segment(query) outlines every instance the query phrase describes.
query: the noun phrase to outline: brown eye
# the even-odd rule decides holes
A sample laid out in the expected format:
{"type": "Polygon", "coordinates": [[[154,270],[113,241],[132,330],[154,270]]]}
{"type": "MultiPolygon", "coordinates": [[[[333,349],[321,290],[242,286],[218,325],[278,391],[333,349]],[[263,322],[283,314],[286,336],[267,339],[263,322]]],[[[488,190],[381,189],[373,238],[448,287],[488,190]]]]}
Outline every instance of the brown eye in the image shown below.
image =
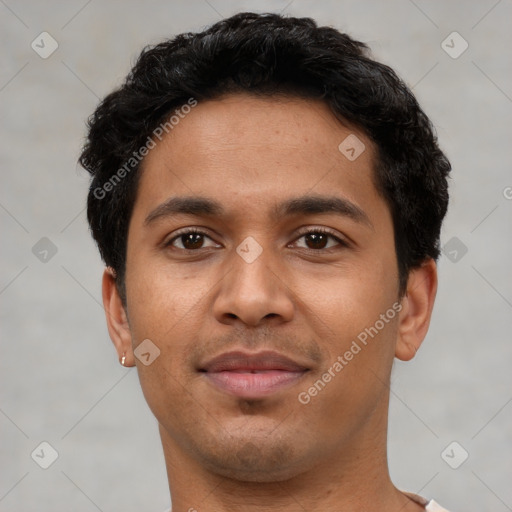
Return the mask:
{"type": "Polygon", "coordinates": [[[204,237],[202,234],[194,233],[188,233],[190,234],[181,235],[179,238],[181,241],[184,248],[190,250],[197,249],[201,247],[204,241],[204,237]]]}
{"type": "Polygon", "coordinates": [[[305,235],[306,243],[310,249],[321,249],[325,248],[328,242],[329,236],[323,233],[312,232],[305,235]]]}
{"type": "Polygon", "coordinates": [[[344,247],[348,247],[347,243],[333,234],[321,229],[314,229],[304,233],[295,241],[296,246],[311,250],[318,250],[335,248],[337,246],[344,247]],[[300,239],[304,242],[299,243],[300,239]]]}
{"type": "Polygon", "coordinates": [[[176,249],[187,250],[193,251],[207,247],[215,247],[217,246],[209,236],[205,233],[198,231],[192,230],[188,230],[179,234],[170,240],[166,245],[176,249]],[[210,241],[209,245],[206,245],[207,241],[210,241]]]}

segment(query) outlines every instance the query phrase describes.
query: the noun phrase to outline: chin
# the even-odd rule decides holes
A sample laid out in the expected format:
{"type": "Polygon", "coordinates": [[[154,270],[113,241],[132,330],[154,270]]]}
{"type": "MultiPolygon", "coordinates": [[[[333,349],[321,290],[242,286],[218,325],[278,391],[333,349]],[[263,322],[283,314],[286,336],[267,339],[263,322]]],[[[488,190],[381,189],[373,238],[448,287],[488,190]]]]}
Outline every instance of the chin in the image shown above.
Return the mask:
{"type": "Polygon", "coordinates": [[[291,440],[284,440],[281,436],[271,440],[269,435],[263,439],[259,436],[251,439],[229,439],[217,440],[213,452],[210,446],[197,447],[203,464],[212,472],[223,477],[239,481],[262,483],[278,482],[288,480],[308,469],[302,466],[306,458],[311,462],[311,457],[308,458],[298,452],[297,448],[291,440]]]}

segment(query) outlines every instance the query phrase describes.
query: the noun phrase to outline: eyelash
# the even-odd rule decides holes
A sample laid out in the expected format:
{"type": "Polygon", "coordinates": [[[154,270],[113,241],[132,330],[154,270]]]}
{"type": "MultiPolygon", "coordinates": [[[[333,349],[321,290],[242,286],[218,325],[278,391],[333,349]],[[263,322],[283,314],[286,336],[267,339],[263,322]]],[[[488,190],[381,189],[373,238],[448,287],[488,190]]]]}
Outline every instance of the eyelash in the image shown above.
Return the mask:
{"type": "MultiPolygon", "coordinates": [[[[327,235],[336,241],[341,247],[345,248],[350,247],[348,243],[334,234],[330,230],[323,228],[314,228],[301,232],[295,240],[296,241],[305,236],[313,233],[318,234],[316,233],[327,235]]],[[[182,236],[190,234],[196,234],[204,236],[211,239],[207,233],[196,228],[186,228],[186,230],[177,233],[174,237],[164,244],[167,247],[172,247],[173,242],[180,238],[182,236]]],[[[331,251],[334,247],[323,249],[312,249],[305,247],[307,248],[301,248],[315,253],[331,251]]],[[[192,253],[204,248],[194,249],[185,249],[173,247],[175,249],[192,253]]]]}

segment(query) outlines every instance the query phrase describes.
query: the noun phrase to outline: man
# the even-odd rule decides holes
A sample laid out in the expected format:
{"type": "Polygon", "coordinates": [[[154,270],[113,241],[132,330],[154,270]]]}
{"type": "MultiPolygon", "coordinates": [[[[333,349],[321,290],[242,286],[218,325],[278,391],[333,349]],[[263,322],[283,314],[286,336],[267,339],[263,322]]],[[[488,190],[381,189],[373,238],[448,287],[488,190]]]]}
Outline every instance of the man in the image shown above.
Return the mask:
{"type": "Polygon", "coordinates": [[[441,511],[434,501],[397,490],[388,476],[386,445],[390,374],[394,358],[411,360],[426,336],[436,293],[440,227],[448,205],[447,178],[451,166],[439,148],[430,123],[411,93],[390,68],[370,59],[365,45],[329,27],[317,27],[312,19],[242,13],[220,22],[200,34],[187,33],[143,51],[123,86],[105,98],[90,120],[88,139],[79,161],[92,175],[88,204],[88,221],[107,267],[103,277],[103,296],[109,332],[123,366],[137,366],[144,395],[159,424],[174,512],[193,511],[441,511]]]}

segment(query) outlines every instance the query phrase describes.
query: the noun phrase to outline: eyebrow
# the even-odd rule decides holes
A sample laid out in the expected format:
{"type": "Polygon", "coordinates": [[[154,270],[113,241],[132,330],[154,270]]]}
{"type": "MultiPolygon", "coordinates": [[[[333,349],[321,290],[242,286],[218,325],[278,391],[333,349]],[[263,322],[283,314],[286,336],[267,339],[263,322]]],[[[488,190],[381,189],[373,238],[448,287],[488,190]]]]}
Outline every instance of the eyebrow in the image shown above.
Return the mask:
{"type": "MultiPolygon", "coordinates": [[[[287,200],[273,207],[270,215],[275,218],[299,215],[325,214],[334,213],[351,219],[359,223],[364,224],[373,229],[373,225],[368,216],[361,208],[347,199],[334,196],[303,196],[287,200]]],[[[188,215],[212,217],[225,215],[226,211],[219,202],[206,197],[182,196],[184,197],[172,197],[159,205],[148,214],[144,222],[146,227],[159,219],[176,215],[188,215]]]]}

